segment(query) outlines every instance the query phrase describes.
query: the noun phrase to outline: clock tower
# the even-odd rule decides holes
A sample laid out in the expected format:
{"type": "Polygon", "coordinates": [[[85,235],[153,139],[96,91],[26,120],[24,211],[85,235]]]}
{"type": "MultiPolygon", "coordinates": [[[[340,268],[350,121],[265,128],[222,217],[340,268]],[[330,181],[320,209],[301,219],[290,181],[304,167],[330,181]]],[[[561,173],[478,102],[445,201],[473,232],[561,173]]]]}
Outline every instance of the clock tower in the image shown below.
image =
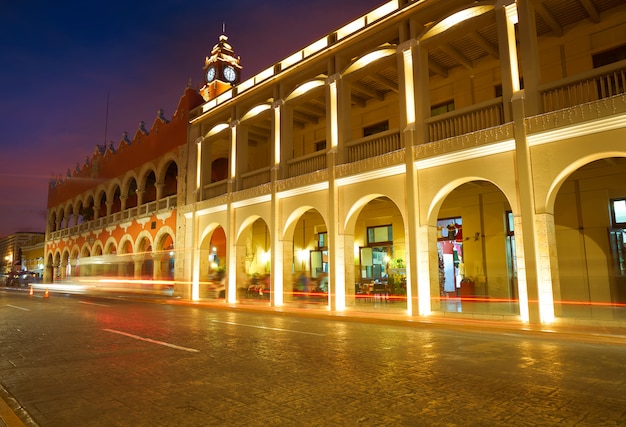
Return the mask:
{"type": "Polygon", "coordinates": [[[240,82],[240,75],[241,71],[240,58],[235,56],[233,49],[227,42],[228,37],[223,34],[219,38],[218,43],[211,49],[211,55],[206,57],[205,64],[203,68],[205,84],[200,90],[200,92],[205,101],[211,100],[240,82]]]}

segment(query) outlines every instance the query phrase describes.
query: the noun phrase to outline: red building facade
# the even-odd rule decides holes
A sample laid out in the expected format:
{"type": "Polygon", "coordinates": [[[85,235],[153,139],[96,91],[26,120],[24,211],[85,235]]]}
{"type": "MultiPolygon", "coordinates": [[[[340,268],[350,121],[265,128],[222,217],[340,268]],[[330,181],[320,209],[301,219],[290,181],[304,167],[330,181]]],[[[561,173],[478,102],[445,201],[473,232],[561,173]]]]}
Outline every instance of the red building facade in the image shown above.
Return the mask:
{"type": "Polygon", "coordinates": [[[166,119],[160,109],[149,130],[141,123],[132,139],[125,134],[117,146],[111,143],[107,146],[98,145],[82,166],[77,163],[74,171],[68,170],[65,177],[51,180],[48,193],[48,220],[46,234],[46,267],[44,277],[45,282],[76,280],[87,277],[116,282],[145,279],[173,280],[176,245],[176,222],[178,201],[184,192],[188,112],[203,102],[197,91],[187,87],[171,119],[166,119]]]}

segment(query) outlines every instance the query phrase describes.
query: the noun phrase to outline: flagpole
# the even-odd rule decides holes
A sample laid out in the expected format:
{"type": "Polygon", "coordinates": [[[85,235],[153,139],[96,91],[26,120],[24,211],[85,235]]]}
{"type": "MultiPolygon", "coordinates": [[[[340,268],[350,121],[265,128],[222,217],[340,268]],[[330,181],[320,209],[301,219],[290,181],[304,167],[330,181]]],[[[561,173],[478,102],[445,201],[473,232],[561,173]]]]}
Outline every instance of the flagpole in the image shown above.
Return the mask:
{"type": "Polygon", "coordinates": [[[109,104],[109,100],[110,92],[107,92],[107,97],[106,108],[105,119],[104,138],[104,145],[106,148],[107,144],[107,138],[108,124],[109,104]]]}

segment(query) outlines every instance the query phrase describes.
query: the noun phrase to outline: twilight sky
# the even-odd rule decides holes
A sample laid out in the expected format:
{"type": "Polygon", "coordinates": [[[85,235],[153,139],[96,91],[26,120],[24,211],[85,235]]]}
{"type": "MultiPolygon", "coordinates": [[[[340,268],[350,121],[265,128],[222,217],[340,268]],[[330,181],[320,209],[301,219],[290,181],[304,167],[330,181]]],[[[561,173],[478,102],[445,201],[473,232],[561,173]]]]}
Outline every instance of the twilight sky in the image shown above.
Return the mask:
{"type": "Polygon", "coordinates": [[[203,61],[217,41],[225,22],[227,36],[243,66],[242,78],[246,79],[341,26],[383,4],[386,0],[136,0],[92,2],[73,0],[0,1],[0,237],[19,231],[44,231],[48,183],[52,175],[64,174],[93,153],[95,145],[104,143],[111,140],[117,146],[125,130],[133,138],[141,120],[150,128],[160,108],[170,120],[190,77],[194,88],[201,86],[203,61]],[[107,96],[109,101],[107,122],[107,96]]]}

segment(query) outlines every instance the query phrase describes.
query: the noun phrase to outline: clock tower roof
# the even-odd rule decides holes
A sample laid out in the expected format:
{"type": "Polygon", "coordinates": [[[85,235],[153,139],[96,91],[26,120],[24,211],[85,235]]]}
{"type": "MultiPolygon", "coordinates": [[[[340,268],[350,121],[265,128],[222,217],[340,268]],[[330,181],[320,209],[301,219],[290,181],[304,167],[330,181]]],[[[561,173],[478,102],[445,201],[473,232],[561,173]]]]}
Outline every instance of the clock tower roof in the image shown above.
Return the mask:
{"type": "Polygon", "coordinates": [[[239,83],[241,70],[240,59],[235,53],[232,47],[228,42],[228,38],[224,33],[218,38],[218,43],[213,46],[210,56],[206,57],[203,69],[204,73],[205,85],[200,89],[200,93],[206,101],[212,99],[228,90],[233,86],[239,83]]]}
{"type": "Polygon", "coordinates": [[[233,49],[231,45],[227,42],[228,38],[226,35],[222,34],[219,38],[218,43],[213,47],[211,51],[211,55],[206,57],[205,66],[210,63],[214,63],[219,60],[230,63],[230,64],[235,66],[239,66],[240,58],[236,56],[233,49]]]}

